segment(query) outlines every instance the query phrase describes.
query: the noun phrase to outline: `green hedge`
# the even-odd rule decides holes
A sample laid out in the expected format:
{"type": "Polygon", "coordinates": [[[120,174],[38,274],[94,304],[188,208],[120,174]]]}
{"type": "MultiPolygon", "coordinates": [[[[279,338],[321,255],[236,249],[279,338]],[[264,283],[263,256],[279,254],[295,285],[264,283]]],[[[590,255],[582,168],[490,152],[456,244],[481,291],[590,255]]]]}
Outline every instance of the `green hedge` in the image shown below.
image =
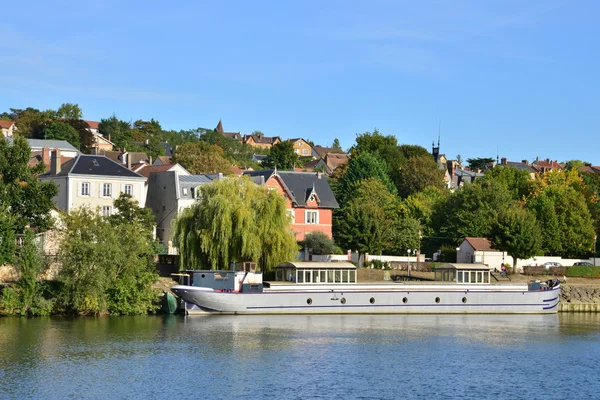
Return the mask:
{"type": "Polygon", "coordinates": [[[574,277],[595,278],[600,278],[600,266],[572,266],[567,268],[566,277],[574,277]]]}

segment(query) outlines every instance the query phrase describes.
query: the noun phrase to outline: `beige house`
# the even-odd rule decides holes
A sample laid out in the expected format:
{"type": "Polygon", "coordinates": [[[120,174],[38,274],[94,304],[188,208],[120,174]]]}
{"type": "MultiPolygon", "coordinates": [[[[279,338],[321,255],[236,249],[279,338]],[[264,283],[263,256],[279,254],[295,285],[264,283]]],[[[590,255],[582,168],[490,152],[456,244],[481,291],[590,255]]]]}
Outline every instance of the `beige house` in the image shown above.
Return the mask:
{"type": "Polygon", "coordinates": [[[143,207],[146,202],[146,191],[145,184],[146,178],[130,170],[125,166],[101,155],[82,155],[62,163],[60,152],[52,154],[50,172],[40,175],[39,179],[43,181],[51,181],[58,185],[59,192],[54,199],[57,208],[62,210],[69,211],[79,207],[86,206],[92,208],[99,208],[102,214],[106,216],[113,214],[114,210],[114,201],[123,193],[129,194],[143,207]]]}
{"type": "Polygon", "coordinates": [[[16,130],[16,124],[12,121],[10,121],[0,120],[0,129],[2,133],[2,134],[5,138],[12,137],[14,133],[16,130]]]}
{"type": "Polygon", "coordinates": [[[301,138],[294,138],[292,139],[288,139],[287,141],[293,143],[293,147],[295,152],[301,157],[309,157],[313,156],[313,151],[312,146],[303,139],[301,138]]]}

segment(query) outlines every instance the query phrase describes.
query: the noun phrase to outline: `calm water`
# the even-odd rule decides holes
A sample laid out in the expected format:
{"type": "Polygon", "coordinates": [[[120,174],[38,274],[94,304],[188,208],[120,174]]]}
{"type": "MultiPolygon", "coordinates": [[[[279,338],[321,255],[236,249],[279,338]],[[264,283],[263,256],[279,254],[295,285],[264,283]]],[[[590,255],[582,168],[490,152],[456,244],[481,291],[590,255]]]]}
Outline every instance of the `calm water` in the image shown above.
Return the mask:
{"type": "Polygon", "coordinates": [[[161,399],[246,398],[298,399],[317,398],[329,399],[458,398],[493,398],[600,399],[600,314],[572,314],[556,316],[302,316],[125,317],[84,319],[41,318],[35,319],[0,318],[0,399],[120,399],[143,398],[161,399]]]}

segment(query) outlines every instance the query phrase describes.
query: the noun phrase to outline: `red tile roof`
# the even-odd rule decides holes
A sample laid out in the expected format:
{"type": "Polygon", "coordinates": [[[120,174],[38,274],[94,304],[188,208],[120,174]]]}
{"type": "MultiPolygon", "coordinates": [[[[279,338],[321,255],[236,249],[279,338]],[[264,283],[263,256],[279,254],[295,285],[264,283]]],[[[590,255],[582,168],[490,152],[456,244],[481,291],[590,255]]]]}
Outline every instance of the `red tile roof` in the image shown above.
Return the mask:
{"type": "Polygon", "coordinates": [[[482,238],[466,237],[465,239],[471,246],[475,250],[490,251],[494,251],[496,250],[491,247],[491,245],[490,241],[486,238],[482,238]]]}
{"type": "Polygon", "coordinates": [[[84,120],[88,125],[90,129],[99,129],[99,122],[95,121],[84,120]]]}
{"type": "Polygon", "coordinates": [[[15,124],[13,121],[10,121],[0,120],[0,128],[9,129],[15,124]]]}
{"type": "Polygon", "coordinates": [[[156,172],[160,172],[167,171],[173,167],[175,166],[175,164],[159,165],[147,165],[147,163],[144,167],[139,170],[135,171],[139,174],[147,178],[148,178],[151,173],[156,172]]]}

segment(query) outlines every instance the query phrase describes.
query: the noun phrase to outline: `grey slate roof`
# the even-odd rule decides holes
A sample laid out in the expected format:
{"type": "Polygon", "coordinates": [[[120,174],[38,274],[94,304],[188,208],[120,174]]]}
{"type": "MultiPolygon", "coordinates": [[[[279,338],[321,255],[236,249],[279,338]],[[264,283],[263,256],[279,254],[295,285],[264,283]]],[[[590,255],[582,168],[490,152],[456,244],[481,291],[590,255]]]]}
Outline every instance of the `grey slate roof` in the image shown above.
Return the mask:
{"type": "MultiPolygon", "coordinates": [[[[142,176],[130,170],[125,166],[114,161],[103,155],[84,155],[82,154],[77,157],[66,162],[61,165],[61,170],[56,176],[65,176],[71,174],[94,175],[130,177],[144,178],[142,176]]],[[[48,172],[42,175],[44,177],[50,177],[55,175],[50,172],[48,172]]]]}
{"type": "MultiPolygon", "coordinates": [[[[68,142],[64,140],[55,140],[33,139],[27,139],[27,140],[32,151],[40,150],[48,146],[51,150],[58,149],[62,151],[71,151],[78,152],[80,151],[68,142]]],[[[11,137],[7,138],[9,145],[13,145],[14,138],[11,137]]]]}
{"type": "Polygon", "coordinates": [[[190,199],[195,198],[194,189],[199,186],[205,184],[210,183],[222,177],[222,175],[218,174],[200,174],[196,175],[178,175],[180,191],[180,198],[185,199],[190,199]]]}
{"type": "Polygon", "coordinates": [[[292,201],[301,207],[306,206],[306,202],[310,194],[314,189],[319,200],[319,208],[338,208],[339,205],[327,180],[322,174],[309,172],[278,171],[272,170],[266,170],[245,172],[243,176],[250,176],[256,183],[256,178],[263,179],[265,183],[272,175],[276,174],[281,178],[293,197],[292,201]]]}

